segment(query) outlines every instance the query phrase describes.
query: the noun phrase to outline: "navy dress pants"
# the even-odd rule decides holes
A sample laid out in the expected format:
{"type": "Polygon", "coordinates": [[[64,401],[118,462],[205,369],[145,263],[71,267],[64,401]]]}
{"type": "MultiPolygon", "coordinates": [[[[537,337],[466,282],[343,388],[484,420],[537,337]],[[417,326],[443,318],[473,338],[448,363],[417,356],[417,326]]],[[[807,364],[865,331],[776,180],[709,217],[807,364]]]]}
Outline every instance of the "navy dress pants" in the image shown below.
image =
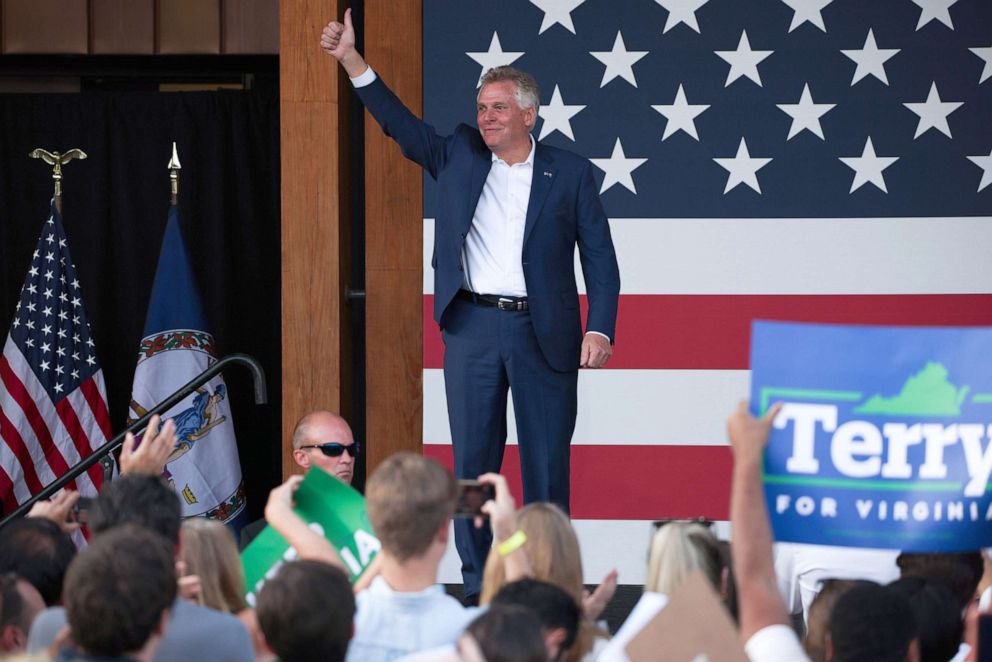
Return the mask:
{"type": "MultiPolygon", "coordinates": [[[[528,311],[505,311],[456,298],[446,313],[443,334],[445,345],[444,366],[445,388],[454,455],[455,477],[474,479],[485,472],[500,472],[507,433],[507,392],[512,394],[518,436],[524,502],[543,501],[553,502],[569,513],[570,444],[575,425],[578,369],[563,373],[553,370],[542,355],[528,311]]],[[[456,518],[455,523],[456,546],[460,556],[466,597],[480,593],[483,568],[492,543],[492,535],[488,524],[477,530],[470,519],[456,518]]]]}

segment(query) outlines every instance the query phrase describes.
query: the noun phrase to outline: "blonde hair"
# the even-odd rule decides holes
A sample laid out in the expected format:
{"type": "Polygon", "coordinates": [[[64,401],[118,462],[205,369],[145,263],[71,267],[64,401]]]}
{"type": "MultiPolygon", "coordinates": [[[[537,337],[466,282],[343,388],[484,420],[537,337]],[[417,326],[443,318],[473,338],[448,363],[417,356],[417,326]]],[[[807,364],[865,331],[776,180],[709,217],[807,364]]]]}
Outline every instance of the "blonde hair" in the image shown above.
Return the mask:
{"type": "Polygon", "coordinates": [[[669,522],[662,526],[654,533],[649,549],[648,568],[645,590],[670,596],[685,580],[693,571],[702,571],[717,591],[721,591],[723,565],[721,559],[718,541],[707,528],[697,523],[681,522],[669,522]]]}
{"type": "Polygon", "coordinates": [[[201,517],[195,517],[183,520],[181,528],[182,541],[179,560],[185,562],[187,574],[198,576],[200,583],[199,604],[224,612],[237,613],[245,608],[245,578],[238,550],[231,531],[221,522],[201,517]]]}
{"type": "MultiPolygon", "coordinates": [[[[572,597],[581,610],[585,592],[580,551],[576,533],[565,513],[553,503],[537,502],[524,506],[517,514],[518,527],[527,537],[524,547],[531,566],[533,578],[558,586],[572,597]]],[[[491,551],[485,565],[479,604],[488,604],[496,593],[507,583],[505,567],[502,557],[491,551]]],[[[575,643],[563,655],[562,662],[571,662],[579,660],[592,649],[593,639],[599,632],[593,623],[583,616],[575,643]]]]}

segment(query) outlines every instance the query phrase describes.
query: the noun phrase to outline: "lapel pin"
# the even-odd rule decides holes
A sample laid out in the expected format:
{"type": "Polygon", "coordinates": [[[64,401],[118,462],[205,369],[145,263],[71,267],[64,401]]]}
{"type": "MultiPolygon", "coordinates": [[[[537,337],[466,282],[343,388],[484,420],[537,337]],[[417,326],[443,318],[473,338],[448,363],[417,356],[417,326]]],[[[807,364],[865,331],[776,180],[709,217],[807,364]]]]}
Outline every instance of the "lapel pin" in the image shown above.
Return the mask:
{"type": "Polygon", "coordinates": [[[549,178],[553,177],[552,176],[552,173],[549,171],[545,171],[544,170],[543,175],[549,178]]]}

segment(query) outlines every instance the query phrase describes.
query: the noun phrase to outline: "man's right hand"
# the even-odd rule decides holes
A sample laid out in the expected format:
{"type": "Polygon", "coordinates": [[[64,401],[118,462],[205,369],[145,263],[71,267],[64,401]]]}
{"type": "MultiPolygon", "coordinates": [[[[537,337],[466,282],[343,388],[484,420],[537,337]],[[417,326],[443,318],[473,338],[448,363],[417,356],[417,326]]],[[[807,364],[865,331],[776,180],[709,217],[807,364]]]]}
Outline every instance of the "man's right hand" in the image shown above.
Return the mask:
{"type": "Polygon", "coordinates": [[[355,34],[351,16],[351,8],[346,10],[343,18],[344,22],[332,21],[323,29],[320,41],[321,48],[340,62],[350,76],[354,78],[363,73],[368,66],[355,47],[355,34]]]}

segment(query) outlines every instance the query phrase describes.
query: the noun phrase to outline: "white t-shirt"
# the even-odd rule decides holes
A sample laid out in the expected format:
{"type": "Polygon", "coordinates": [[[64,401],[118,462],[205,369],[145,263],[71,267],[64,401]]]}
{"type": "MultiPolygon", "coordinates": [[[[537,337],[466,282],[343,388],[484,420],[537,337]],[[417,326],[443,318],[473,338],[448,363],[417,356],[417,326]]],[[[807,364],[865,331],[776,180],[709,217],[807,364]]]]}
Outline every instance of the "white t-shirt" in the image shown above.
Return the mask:
{"type": "Polygon", "coordinates": [[[745,645],[745,652],[751,662],[810,662],[794,630],[790,626],[779,624],[768,626],[760,630],[750,637],[745,645]]]}
{"type": "Polygon", "coordinates": [[[895,562],[899,550],[840,547],[791,543],[776,543],[774,549],[776,573],[780,591],[790,614],[802,612],[805,623],[808,615],[809,606],[820,590],[821,582],[827,579],[861,579],[886,584],[899,579],[900,572],[895,562]]]}

